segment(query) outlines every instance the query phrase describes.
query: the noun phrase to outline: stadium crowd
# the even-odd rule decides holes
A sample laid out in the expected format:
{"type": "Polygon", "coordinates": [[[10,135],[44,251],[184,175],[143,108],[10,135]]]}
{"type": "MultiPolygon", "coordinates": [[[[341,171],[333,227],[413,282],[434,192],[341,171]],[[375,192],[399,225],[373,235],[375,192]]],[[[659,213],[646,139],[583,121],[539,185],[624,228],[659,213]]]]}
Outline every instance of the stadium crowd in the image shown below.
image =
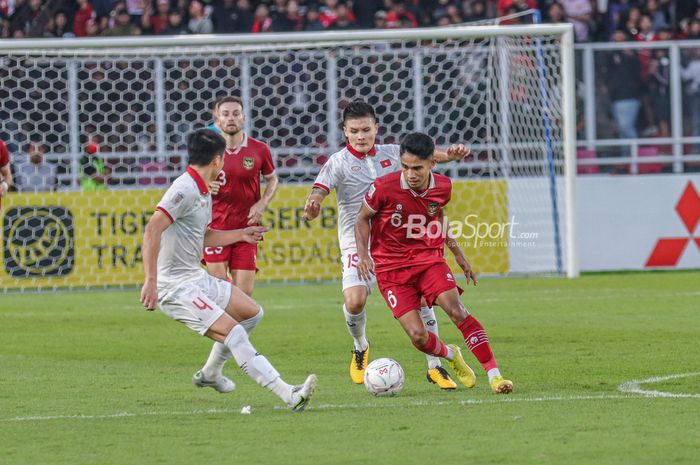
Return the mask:
{"type": "Polygon", "coordinates": [[[629,40],[654,40],[700,38],[700,11],[697,0],[616,0],[367,0],[59,0],[0,0],[0,38],[44,37],[78,37],[215,33],[246,33],[337,30],[439,26],[486,20],[534,8],[540,9],[547,22],[572,22],[575,27],[577,42],[610,41],[616,30],[625,30],[629,40]]]}

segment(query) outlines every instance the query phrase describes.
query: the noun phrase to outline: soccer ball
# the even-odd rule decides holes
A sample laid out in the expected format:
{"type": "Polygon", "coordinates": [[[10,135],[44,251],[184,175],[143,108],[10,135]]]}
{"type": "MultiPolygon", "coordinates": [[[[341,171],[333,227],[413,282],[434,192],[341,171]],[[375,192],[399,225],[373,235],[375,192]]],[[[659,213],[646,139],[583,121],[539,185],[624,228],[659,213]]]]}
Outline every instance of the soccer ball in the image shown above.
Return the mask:
{"type": "Polygon", "coordinates": [[[380,358],[370,362],[365,371],[364,378],[364,384],[368,392],[376,396],[393,396],[401,392],[404,384],[404,373],[402,368],[399,363],[392,359],[388,358],[380,358]]]}

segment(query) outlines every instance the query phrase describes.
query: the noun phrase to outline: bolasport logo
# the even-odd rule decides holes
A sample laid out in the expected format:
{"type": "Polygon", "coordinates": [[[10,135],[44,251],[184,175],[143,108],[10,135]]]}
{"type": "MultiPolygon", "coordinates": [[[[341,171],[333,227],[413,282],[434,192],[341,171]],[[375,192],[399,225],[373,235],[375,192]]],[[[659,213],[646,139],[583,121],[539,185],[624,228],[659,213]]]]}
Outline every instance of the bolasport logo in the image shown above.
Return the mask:
{"type": "Polygon", "coordinates": [[[522,231],[514,215],[507,222],[494,222],[480,221],[477,214],[466,215],[463,220],[449,220],[446,216],[440,221],[436,220],[428,221],[426,216],[418,214],[410,214],[405,225],[408,239],[417,239],[427,237],[431,239],[446,238],[448,233],[458,242],[461,247],[471,248],[492,247],[535,247],[536,241],[539,237],[539,233],[522,231]]]}
{"type": "Polygon", "coordinates": [[[693,235],[700,220],[700,196],[693,183],[689,181],[679,199],[676,205],[675,210],[688,232],[688,237],[663,237],[658,239],[645,265],[646,268],[659,267],[676,267],[689,243],[694,242],[696,246],[700,248],[700,237],[693,235]]]}

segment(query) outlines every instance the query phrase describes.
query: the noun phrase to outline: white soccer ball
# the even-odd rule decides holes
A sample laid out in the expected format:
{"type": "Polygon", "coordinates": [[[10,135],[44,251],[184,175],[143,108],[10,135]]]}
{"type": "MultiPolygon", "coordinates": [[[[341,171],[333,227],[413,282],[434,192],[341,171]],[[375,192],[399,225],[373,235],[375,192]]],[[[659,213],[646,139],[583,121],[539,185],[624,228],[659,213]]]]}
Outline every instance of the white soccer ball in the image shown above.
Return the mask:
{"type": "Polygon", "coordinates": [[[402,368],[399,363],[392,359],[388,358],[380,358],[369,363],[365,371],[364,378],[364,384],[368,392],[376,396],[394,396],[401,392],[404,384],[404,373],[402,368]]]}

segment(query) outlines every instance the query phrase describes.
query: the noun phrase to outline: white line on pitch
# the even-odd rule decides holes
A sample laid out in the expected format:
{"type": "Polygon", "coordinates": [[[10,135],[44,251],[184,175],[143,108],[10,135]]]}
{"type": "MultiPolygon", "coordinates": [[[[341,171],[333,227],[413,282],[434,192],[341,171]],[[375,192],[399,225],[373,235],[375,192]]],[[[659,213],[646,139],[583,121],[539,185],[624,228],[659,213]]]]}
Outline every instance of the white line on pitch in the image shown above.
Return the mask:
{"type": "MultiPolygon", "coordinates": [[[[449,401],[425,401],[419,400],[399,404],[391,402],[382,403],[379,399],[372,403],[352,404],[322,404],[315,406],[310,406],[308,410],[341,410],[365,408],[399,408],[429,406],[494,404],[499,403],[538,402],[577,401],[619,399],[640,399],[640,396],[616,394],[601,394],[603,395],[577,396],[525,397],[501,397],[493,399],[468,399],[449,401]]],[[[20,422],[74,419],[79,420],[92,420],[158,416],[187,416],[217,414],[234,414],[239,413],[241,409],[206,409],[182,411],[118,412],[119,413],[88,415],[84,414],[62,415],[37,415],[0,419],[0,422],[20,422]]],[[[274,407],[275,410],[287,410],[283,407],[274,407]]]]}
{"type": "Polygon", "coordinates": [[[688,373],[654,377],[641,380],[634,380],[623,383],[618,386],[618,390],[622,392],[634,394],[640,394],[647,397],[666,398],[700,398],[700,393],[676,393],[659,391],[647,390],[641,388],[641,385],[646,384],[658,383],[669,380],[700,376],[700,372],[695,372],[693,373],[688,373]]]}

